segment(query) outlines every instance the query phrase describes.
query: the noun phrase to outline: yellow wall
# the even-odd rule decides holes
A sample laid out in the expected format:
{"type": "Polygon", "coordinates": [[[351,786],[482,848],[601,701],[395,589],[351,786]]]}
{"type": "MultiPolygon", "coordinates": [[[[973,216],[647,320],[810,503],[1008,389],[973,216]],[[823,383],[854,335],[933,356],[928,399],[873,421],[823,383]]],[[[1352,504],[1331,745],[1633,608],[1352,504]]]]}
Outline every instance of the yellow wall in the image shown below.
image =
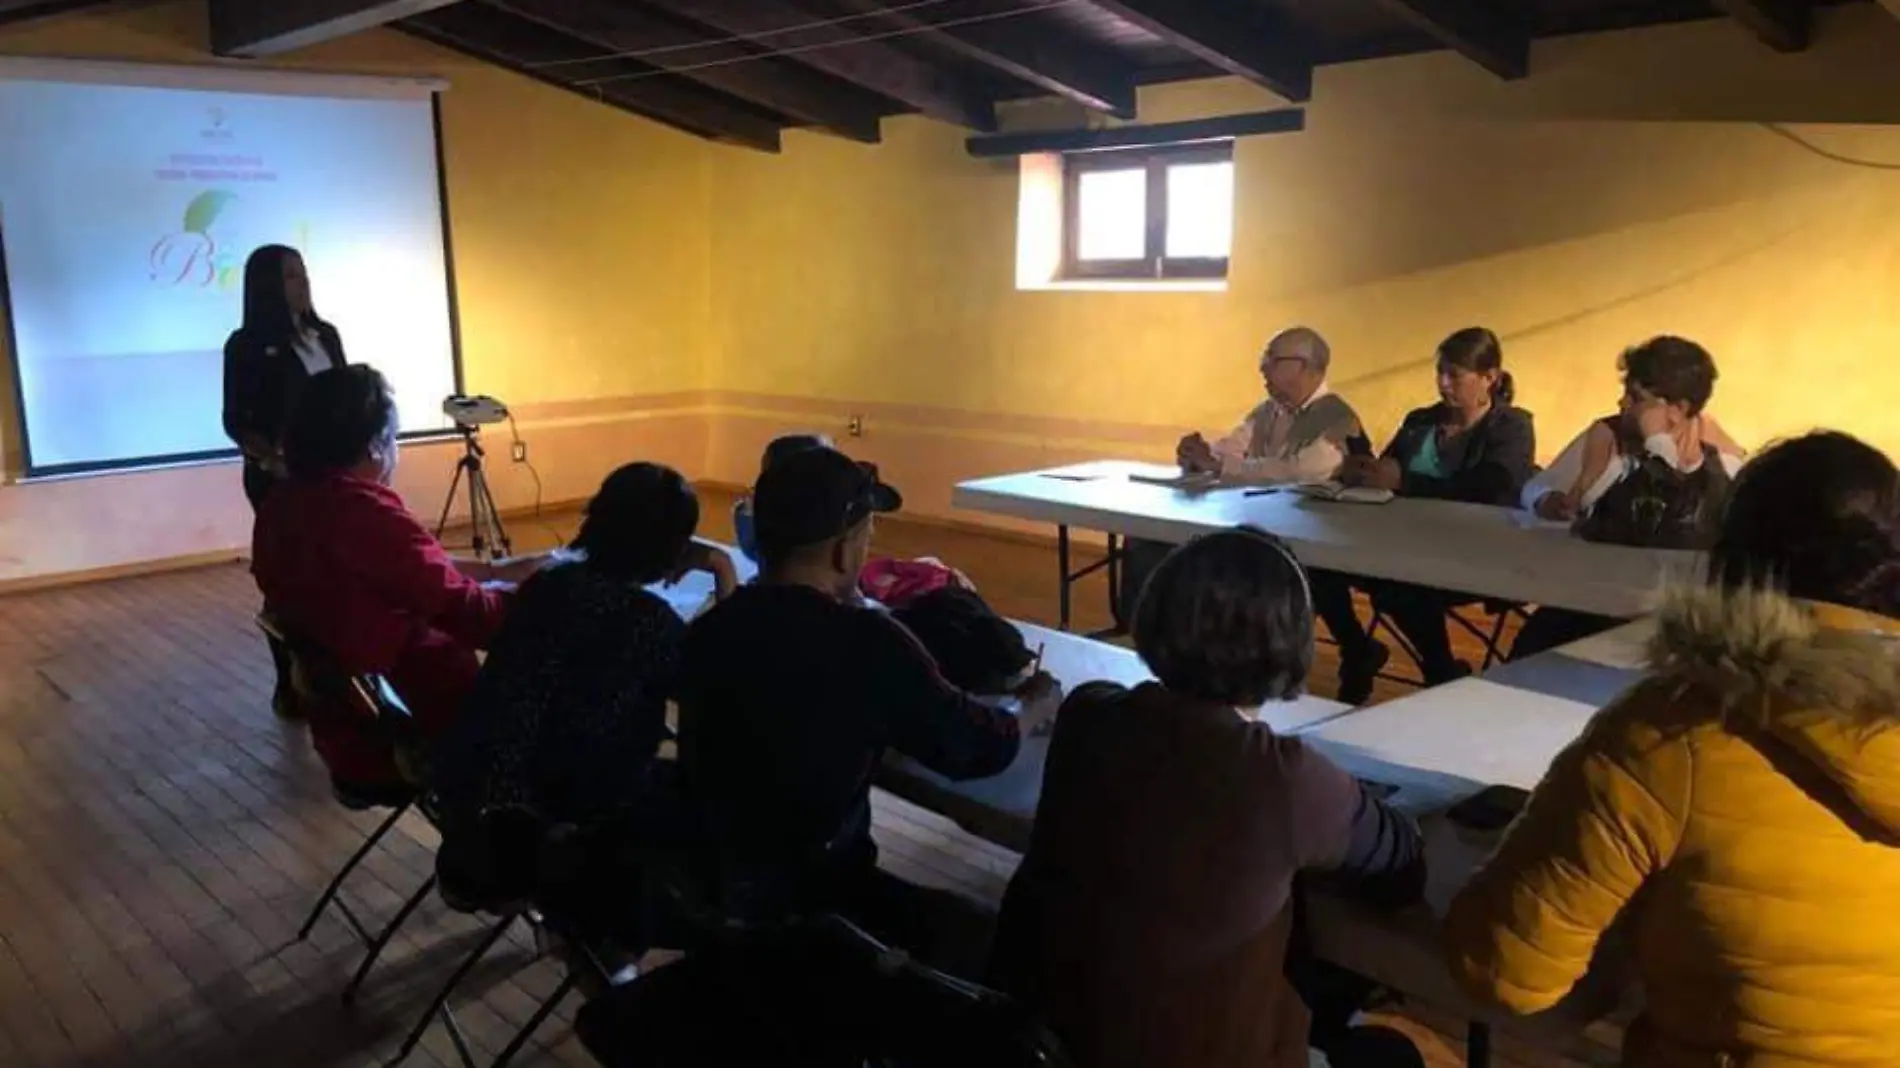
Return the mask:
{"type": "MultiPolygon", "coordinates": [[[[444,136],[467,386],[513,403],[552,501],[585,496],[614,461],[641,452],[695,468],[705,453],[705,424],[697,398],[704,385],[710,292],[706,160],[723,149],[386,30],[297,53],[286,62],[304,69],[442,76],[452,84],[444,99],[444,136]]],[[[249,519],[233,464],[0,487],[0,583],[61,572],[120,567],[158,558],[225,552],[248,542],[249,519]]],[[[202,0],[186,0],[0,28],[0,53],[207,63],[202,0]]],[[[452,454],[440,445],[412,448],[401,486],[419,509],[440,507],[452,454]]],[[[504,504],[526,505],[535,493],[527,472],[503,460],[492,468],[504,504]]],[[[319,300],[323,273],[312,263],[319,300]]]]}
{"type": "MultiPolygon", "coordinates": [[[[1256,400],[1255,352],[1276,327],[1308,321],[1334,341],[1337,383],[1381,432],[1431,395],[1428,367],[1435,340],[1472,322],[1498,329],[1548,455],[1614,400],[1616,352],[1661,330],[1701,339],[1722,365],[1715,410],[1747,442],[1824,423],[1846,427],[1900,453],[1900,425],[1890,414],[1900,309],[1900,170],[1828,161],[1760,125],[1785,122],[1830,153],[1900,166],[1900,21],[1866,4],[1825,10],[1812,52],[1781,57],[1725,20],[1538,43],[1529,80],[1505,84],[1449,53],[1321,70],[1305,133],[1241,141],[1233,277],[1224,294],[1020,292],[1015,289],[1015,166],[969,159],[961,132],[920,118],[890,120],[880,147],[792,132],[780,157],[715,147],[385,31],[293,56],[298,66],[447,76],[446,145],[469,386],[515,403],[552,500],[578,500],[612,463],[648,455],[715,479],[749,482],[763,441],[790,427],[841,431],[850,413],[868,415],[870,435],[849,448],[885,463],[917,510],[942,513],[956,478],[1098,455],[1164,455],[1184,427],[1223,428],[1256,400]]],[[[239,546],[248,523],[230,466],[0,488],[0,581],[239,546]]],[[[203,9],[193,0],[0,31],[0,51],[205,62],[203,9]]],[[[1267,93],[1223,80],[1144,90],[1141,113],[1152,121],[1274,106],[1267,93]]],[[[439,502],[451,455],[435,447],[413,450],[403,488],[421,508],[439,502]]],[[[525,471],[500,463],[494,469],[506,504],[532,499],[525,471]]]]}
{"type": "MultiPolygon", "coordinates": [[[[1432,401],[1431,347],[1452,329],[1479,322],[1499,331],[1547,456],[1616,398],[1615,355],[1627,344],[1665,330],[1700,339],[1723,371],[1714,409],[1737,436],[1751,442],[1823,423],[1847,427],[1900,454],[1900,418],[1893,415],[1900,299],[1900,172],[1827,161],[1758,125],[1784,121],[1827,150],[1900,167],[1900,132],[1871,125],[1900,119],[1900,21],[1871,4],[1826,12],[1811,53],[1780,57],[1725,20],[1538,43],[1529,80],[1505,84],[1449,53],[1322,69],[1304,133],[1239,142],[1237,224],[1230,289],[1214,294],[1019,292],[1014,289],[1015,167],[968,158],[960,132],[917,119],[887,123],[887,143],[875,149],[796,135],[783,158],[732,156],[714,172],[714,390],[735,395],[714,425],[713,469],[724,478],[748,476],[760,441],[781,427],[868,410],[871,434],[859,447],[889,464],[927,508],[942,506],[949,478],[1093,453],[1167,452],[1182,427],[1224,428],[1256,400],[1255,353],[1276,327],[1309,321],[1333,341],[1336,382],[1381,434],[1409,407],[1432,401]]],[[[1269,95],[1233,82],[1208,82],[1144,90],[1141,115],[1149,121],[1275,106],[1269,95]]]]}

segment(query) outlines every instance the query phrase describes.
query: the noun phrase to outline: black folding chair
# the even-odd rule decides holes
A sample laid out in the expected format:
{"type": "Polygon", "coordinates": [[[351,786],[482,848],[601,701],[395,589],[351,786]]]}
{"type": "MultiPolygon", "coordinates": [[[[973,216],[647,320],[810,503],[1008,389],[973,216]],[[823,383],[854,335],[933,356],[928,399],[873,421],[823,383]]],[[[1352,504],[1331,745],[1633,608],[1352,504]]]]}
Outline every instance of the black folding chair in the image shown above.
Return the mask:
{"type": "Polygon", "coordinates": [[[767,1063],[792,1068],[1066,1068],[1068,1060],[1055,1038],[1013,999],[922,965],[836,915],[798,919],[776,929],[728,927],[680,961],[639,977],[590,1000],[576,1020],[576,1034],[604,1068],[670,1068],[707,1063],[767,1063]]]}
{"type": "Polygon", "coordinates": [[[533,929],[537,949],[567,933],[563,948],[568,967],[563,980],[491,1063],[494,1068],[504,1068],[524,1048],[534,1033],[573,990],[605,972],[590,947],[558,924],[550,924],[535,901],[551,829],[533,813],[517,808],[484,813],[474,826],[444,828],[443,848],[437,854],[437,875],[432,881],[446,905],[454,911],[491,918],[485,933],[436,992],[387,1065],[394,1068],[409,1058],[434,1020],[440,1020],[464,1068],[477,1068],[477,1061],[450,1003],[461,984],[519,922],[533,929]]]}
{"type": "MultiPolygon", "coordinates": [[[[1448,607],[1444,614],[1448,624],[1455,625],[1477,638],[1485,647],[1485,656],[1477,672],[1487,671],[1507,659],[1508,651],[1502,648],[1504,633],[1512,617],[1525,618],[1524,605],[1495,599],[1484,599],[1448,607]],[[1460,610],[1476,603],[1491,619],[1488,629],[1482,624],[1474,621],[1460,610]]],[[[1403,632],[1390,618],[1375,608],[1368,629],[1368,636],[1384,630],[1413,664],[1422,668],[1422,658],[1403,632]]],[[[1380,678],[1415,686],[1422,685],[1422,677],[1418,680],[1381,671],[1380,678]]]]}
{"type": "MultiPolygon", "coordinates": [[[[296,635],[280,621],[267,613],[258,616],[258,625],[267,637],[288,651],[293,687],[301,706],[319,715],[346,715],[361,723],[359,728],[392,746],[399,755],[415,747],[411,713],[394,689],[379,674],[351,675],[341,670],[325,652],[296,635]]],[[[432,877],[379,933],[373,934],[340,893],[347,879],[417,803],[420,788],[405,774],[402,781],[386,783],[352,783],[332,778],[332,791],[339,804],[353,812],[386,809],[390,811],[329,881],[298,930],[298,941],[306,941],[323,913],[332,906],[370,950],[345,995],[347,1001],[391,937],[433,885],[432,877]]],[[[399,767],[414,763],[399,758],[399,767]]]]}

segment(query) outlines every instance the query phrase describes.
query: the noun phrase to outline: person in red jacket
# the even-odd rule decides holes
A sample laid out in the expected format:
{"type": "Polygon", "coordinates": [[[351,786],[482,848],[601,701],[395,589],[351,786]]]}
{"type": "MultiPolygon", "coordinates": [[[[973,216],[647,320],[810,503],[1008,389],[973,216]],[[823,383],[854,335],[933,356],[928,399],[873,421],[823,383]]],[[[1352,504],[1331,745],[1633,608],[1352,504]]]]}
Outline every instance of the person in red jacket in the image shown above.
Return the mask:
{"type": "MultiPolygon", "coordinates": [[[[478,656],[500,629],[510,598],[504,580],[518,579],[533,565],[506,567],[455,560],[389,486],[397,461],[397,409],[387,382],[377,370],[358,365],[321,372],[307,381],[286,433],[283,452],[291,477],[260,508],[254,532],[253,568],[268,610],[299,640],[326,654],[343,672],[383,674],[410,708],[423,739],[437,736],[457,717],[477,674],[478,656]]],[[[346,709],[309,709],[313,743],[339,785],[368,788],[396,785],[401,779],[388,744],[346,709]]]]}

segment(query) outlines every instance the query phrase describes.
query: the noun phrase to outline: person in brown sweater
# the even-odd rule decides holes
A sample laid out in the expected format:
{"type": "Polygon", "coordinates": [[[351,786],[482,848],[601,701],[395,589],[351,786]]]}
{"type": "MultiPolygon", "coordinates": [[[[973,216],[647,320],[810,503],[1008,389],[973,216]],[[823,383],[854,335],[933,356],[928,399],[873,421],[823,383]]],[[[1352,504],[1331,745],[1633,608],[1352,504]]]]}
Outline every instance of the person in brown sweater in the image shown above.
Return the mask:
{"type": "Polygon", "coordinates": [[[1102,682],[1077,689],[1058,715],[1030,847],[1003,900],[990,979],[1023,1001],[1063,1040],[1079,1068],[1263,1068],[1305,1066],[1315,1013],[1337,1024],[1312,1035],[1336,1067],[1423,1064],[1415,1047],[1396,1033],[1347,1028],[1357,1004],[1309,1006],[1301,991],[1366,989],[1335,974],[1309,986],[1310,962],[1289,967],[1297,875],[1314,872],[1397,907],[1417,900],[1423,885],[1422,845],[1416,825],[1366,792],[1356,780],[1296,738],[1277,736],[1253,714],[1260,705],[1300,695],[1313,658],[1313,611],[1306,576],[1284,545],[1264,532],[1246,528],[1206,535],[1171,553],[1154,572],[1132,621],[1136,648],[1158,680],[1132,689],[1102,682]]]}

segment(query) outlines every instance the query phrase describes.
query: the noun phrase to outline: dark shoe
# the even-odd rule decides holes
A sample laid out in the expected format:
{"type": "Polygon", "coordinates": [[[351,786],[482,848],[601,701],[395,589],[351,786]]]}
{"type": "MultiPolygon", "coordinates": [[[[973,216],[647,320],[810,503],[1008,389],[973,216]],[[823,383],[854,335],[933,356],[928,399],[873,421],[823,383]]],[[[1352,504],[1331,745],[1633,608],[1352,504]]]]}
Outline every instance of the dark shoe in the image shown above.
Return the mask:
{"type": "Polygon", "coordinates": [[[1342,655],[1337,693],[1337,699],[1343,703],[1354,706],[1364,705],[1370,698],[1376,677],[1389,660],[1390,651],[1383,643],[1373,641],[1355,655],[1348,657],[1342,655]]]}
{"type": "Polygon", "coordinates": [[[1422,672],[1425,686],[1436,686],[1466,678],[1472,676],[1474,672],[1470,664],[1462,660],[1455,660],[1445,666],[1422,672]]]}

